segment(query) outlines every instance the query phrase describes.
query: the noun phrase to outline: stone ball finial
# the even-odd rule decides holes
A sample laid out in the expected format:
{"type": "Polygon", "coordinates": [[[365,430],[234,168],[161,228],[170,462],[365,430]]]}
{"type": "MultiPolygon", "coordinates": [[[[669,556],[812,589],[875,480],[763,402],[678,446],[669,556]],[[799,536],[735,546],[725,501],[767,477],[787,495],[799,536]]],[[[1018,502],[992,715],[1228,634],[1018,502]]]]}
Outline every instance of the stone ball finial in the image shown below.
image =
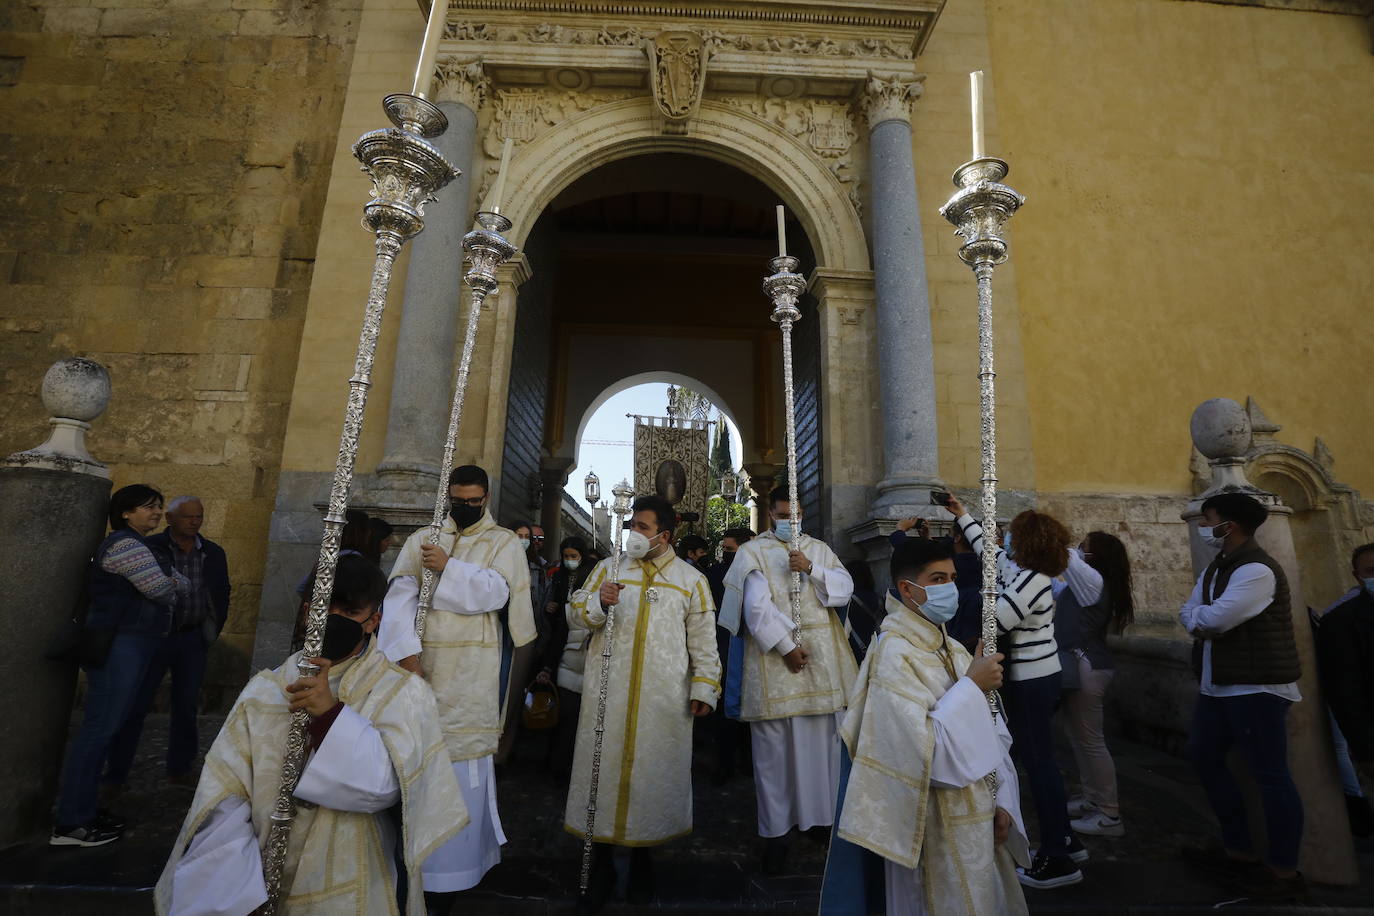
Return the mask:
{"type": "Polygon", "coordinates": [[[102,414],[111,399],[111,383],[109,374],[104,366],[93,360],[80,357],[67,357],[53,364],[45,375],[41,389],[42,400],[51,416],[73,419],[89,423],[102,414]]]}
{"type": "Polygon", "coordinates": [[[1252,430],[1249,416],[1244,407],[1235,401],[1227,398],[1215,398],[1202,402],[1193,412],[1190,423],[1192,441],[1197,450],[1208,459],[1234,458],[1243,457],[1250,447],[1252,440],[1252,430]]]}

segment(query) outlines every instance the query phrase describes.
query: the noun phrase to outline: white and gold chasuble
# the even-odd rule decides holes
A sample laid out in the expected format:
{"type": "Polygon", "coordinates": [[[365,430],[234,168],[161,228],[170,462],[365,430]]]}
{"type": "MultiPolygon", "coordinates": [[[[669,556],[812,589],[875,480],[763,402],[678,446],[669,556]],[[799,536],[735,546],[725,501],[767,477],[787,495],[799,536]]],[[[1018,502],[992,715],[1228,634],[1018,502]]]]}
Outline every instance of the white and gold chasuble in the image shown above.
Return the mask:
{"type": "MultiPolygon", "coordinates": [[[[814,587],[803,577],[801,600],[801,643],[810,656],[807,666],[799,673],[790,672],[779,651],[763,651],[754,639],[745,639],[741,696],[741,720],[752,721],[827,714],[845,710],[858,669],[837,613],[820,602],[814,587]]],[[[744,583],[750,572],[757,569],[766,576],[773,602],[780,611],[791,617],[790,593],[789,546],[769,531],[739,547],[727,578],[720,624],[735,633],[743,617],[744,583]]],[[[817,569],[843,568],[841,562],[826,543],[803,534],[798,547],[817,569]]]]}
{"type": "MultiPolygon", "coordinates": [[[[941,630],[889,595],[881,635],[867,654],[841,734],[853,762],[838,823],[838,836],[902,867],[917,870],[923,906],[916,911],[934,914],[1022,914],[1028,912],[1015,869],[1015,858],[1027,860],[1013,768],[992,734],[991,719],[984,702],[972,707],[979,720],[969,732],[995,744],[990,758],[985,747],[951,755],[963,759],[980,756],[988,773],[997,772],[1003,785],[1001,805],[1013,812],[1014,824],[1007,844],[994,845],[994,797],[982,774],[965,773],[958,778],[971,780],[963,787],[948,787],[931,778],[940,728],[931,717],[936,705],[967,670],[972,658],[959,642],[946,639],[941,630]]],[[[1004,725],[996,730],[1009,747],[1004,725]]]]}
{"type": "MultiPolygon", "coordinates": [[[[622,559],[621,583],[625,586],[613,611],[615,618],[595,827],[595,840],[625,846],[654,845],[691,832],[692,825],[691,761],[693,725],[689,701],[694,699],[716,707],[720,690],[721,667],[716,643],[714,607],[704,575],[670,551],[653,560],[622,559]]],[[[570,618],[593,632],[586,656],[582,706],[565,818],[565,829],[580,837],[585,831],[606,618],[600,604],[599,589],[610,575],[611,560],[602,560],[571,600],[570,618]]]]}
{"type": "MultiPolygon", "coordinates": [[[[419,664],[437,699],[442,729],[454,763],[495,754],[502,730],[502,705],[500,699],[501,634],[502,622],[498,611],[478,614],[459,614],[431,610],[427,616],[419,664]]],[[[514,532],[497,525],[486,512],[477,523],[459,533],[451,516],[446,519],[438,544],[451,558],[498,572],[510,588],[507,625],[516,648],[533,642],[537,635],[530,599],[529,564],[514,532]]],[[[427,526],[413,533],[402,548],[390,577],[410,576],[418,580],[422,574],[421,549],[430,534],[427,526]]]]}
{"type": "MultiPolygon", "coordinates": [[[[403,826],[401,848],[408,873],[418,877],[422,862],[468,823],[468,815],[440,733],[433,694],[422,680],[388,662],[382,653],[369,648],[362,656],[343,662],[334,696],[371,723],[381,736],[400,788],[403,826]]],[[[190,842],[220,804],[232,798],[246,799],[251,809],[251,826],[260,848],[267,842],[291,717],[284,689],[297,679],[296,654],[277,669],[256,674],[241,693],[206,758],[197,791],[154,895],[158,914],[171,912],[175,871],[190,842]]],[[[397,913],[393,850],[384,847],[379,819],[388,815],[345,811],[298,803],[282,877],[286,893],[281,911],[286,916],[331,916],[397,913]]],[[[411,880],[406,910],[408,916],[423,916],[426,908],[419,880],[411,880]]]]}

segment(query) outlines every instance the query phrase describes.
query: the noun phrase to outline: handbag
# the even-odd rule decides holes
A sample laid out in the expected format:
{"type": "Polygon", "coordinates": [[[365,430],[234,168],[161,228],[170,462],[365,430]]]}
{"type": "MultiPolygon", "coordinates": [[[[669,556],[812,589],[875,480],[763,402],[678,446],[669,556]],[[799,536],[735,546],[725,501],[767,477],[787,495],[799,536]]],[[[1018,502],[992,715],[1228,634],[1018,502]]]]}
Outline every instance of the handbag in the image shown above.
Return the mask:
{"type": "Polygon", "coordinates": [[[548,685],[534,684],[526,692],[522,717],[523,726],[530,730],[545,730],[557,726],[559,715],[557,692],[548,685]]]}
{"type": "Polygon", "coordinates": [[[56,648],[46,656],[49,660],[79,664],[83,669],[90,670],[102,668],[107,661],[117,630],[113,628],[92,628],[77,620],[72,620],[67,633],[56,648]]]}

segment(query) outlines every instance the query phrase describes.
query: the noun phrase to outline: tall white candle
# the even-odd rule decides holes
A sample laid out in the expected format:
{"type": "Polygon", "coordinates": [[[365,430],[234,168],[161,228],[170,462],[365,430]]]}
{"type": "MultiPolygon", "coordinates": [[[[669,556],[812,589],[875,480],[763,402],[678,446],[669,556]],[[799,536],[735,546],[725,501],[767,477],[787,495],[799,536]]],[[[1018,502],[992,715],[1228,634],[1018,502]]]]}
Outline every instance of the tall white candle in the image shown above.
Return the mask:
{"type": "Polygon", "coordinates": [[[492,194],[493,202],[491,208],[491,212],[499,214],[504,190],[504,185],[513,143],[513,139],[508,137],[504,141],[500,163],[492,194]]]}
{"type": "Polygon", "coordinates": [[[779,256],[786,256],[787,252],[786,247],[785,212],[783,204],[776,207],[776,216],[778,247],[779,256]]]}
{"type": "Polygon", "coordinates": [[[970,72],[972,119],[972,159],[978,159],[983,158],[985,145],[984,140],[983,90],[983,70],[970,72]]]}
{"type": "Polygon", "coordinates": [[[412,94],[427,98],[432,85],[438,50],[442,35],[448,8],[448,0],[431,0],[431,6],[413,83],[412,94]]]}

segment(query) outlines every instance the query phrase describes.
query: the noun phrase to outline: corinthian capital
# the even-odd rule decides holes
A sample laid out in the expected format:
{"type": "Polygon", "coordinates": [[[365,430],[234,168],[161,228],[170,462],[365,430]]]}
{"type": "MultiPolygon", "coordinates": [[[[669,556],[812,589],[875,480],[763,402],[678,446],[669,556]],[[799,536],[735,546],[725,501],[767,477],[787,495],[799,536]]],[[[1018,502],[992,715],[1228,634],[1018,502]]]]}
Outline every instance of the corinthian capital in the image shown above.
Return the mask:
{"type": "Polygon", "coordinates": [[[863,105],[871,130],[881,123],[890,120],[910,121],[912,104],[922,95],[925,75],[920,73],[909,79],[895,75],[881,75],[870,72],[863,96],[863,105]]]}
{"type": "Polygon", "coordinates": [[[480,60],[458,60],[450,58],[439,61],[436,70],[435,101],[458,102],[477,112],[486,100],[490,84],[480,60]]]}

